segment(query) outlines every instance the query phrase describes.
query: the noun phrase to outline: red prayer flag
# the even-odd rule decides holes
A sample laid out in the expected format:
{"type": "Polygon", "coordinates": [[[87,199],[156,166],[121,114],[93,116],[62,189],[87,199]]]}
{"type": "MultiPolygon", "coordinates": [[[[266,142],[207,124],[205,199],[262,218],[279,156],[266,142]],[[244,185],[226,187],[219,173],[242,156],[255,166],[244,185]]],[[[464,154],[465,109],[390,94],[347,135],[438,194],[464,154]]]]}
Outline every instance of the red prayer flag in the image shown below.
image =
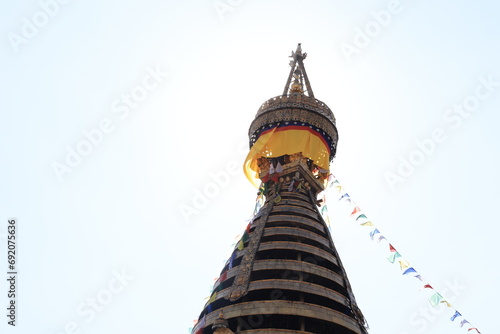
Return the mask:
{"type": "Polygon", "coordinates": [[[396,252],[396,249],[390,244],[389,243],[389,248],[391,252],[396,252]]]}
{"type": "Polygon", "coordinates": [[[272,180],[276,183],[278,183],[279,177],[277,173],[276,173],[271,177],[271,181],[272,180]]]}
{"type": "Polygon", "coordinates": [[[202,319],[195,325],[196,331],[195,330],[194,334],[202,334],[205,325],[205,321],[206,315],[204,315],[202,319]]]}
{"type": "Polygon", "coordinates": [[[359,207],[357,206],[356,206],[351,214],[351,216],[361,211],[359,207]]]}

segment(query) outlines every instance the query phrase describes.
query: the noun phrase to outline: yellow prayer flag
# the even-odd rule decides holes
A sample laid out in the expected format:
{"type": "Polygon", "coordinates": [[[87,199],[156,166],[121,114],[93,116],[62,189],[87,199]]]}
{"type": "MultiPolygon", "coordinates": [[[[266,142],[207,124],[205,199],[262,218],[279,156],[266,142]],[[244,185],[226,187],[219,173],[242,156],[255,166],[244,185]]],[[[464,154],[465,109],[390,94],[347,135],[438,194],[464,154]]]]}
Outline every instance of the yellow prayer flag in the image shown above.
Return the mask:
{"type": "Polygon", "coordinates": [[[452,307],[452,306],[448,301],[444,300],[443,300],[439,303],[445,303],[447,307],[453,308],[452,307]]]}
{"type": "Polygon", "coordinates": [[[215,301],[217,296],[217,292],[214,292],[208,301],[207,304],[209,304],[215,301]]]}
{"type": "Polygon", "coordinates": [[[330,221],[329,216],[326,216],[325,219],[325,221],[328,227],[330,227],[330,221]]]}
{"type": "Polygon", "coordinates": [[[409,268],[409,263],[405,260],[400,260],[399,262],[401,270],[408,268],[409,268]]]}

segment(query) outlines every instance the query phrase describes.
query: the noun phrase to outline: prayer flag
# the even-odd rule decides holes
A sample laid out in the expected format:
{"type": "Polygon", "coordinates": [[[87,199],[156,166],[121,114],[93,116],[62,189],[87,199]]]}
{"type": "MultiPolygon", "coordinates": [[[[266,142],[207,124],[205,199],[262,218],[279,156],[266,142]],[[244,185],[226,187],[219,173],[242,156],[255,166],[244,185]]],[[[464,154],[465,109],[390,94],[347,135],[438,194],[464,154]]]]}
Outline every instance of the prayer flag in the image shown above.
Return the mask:
{"type": "Polygon", "coordinates": [[[263,182],[260,187],[259,189],[262,194],[264,195],[266,194],[268,190],[268,186],[267,182],[263,182]]]}
{"type": "Polygon", "coordinates": [[[232,269],[233,265],[233,261],[234,261],[236,255],[236,251],[235,253],[234,251],[231,257],[229,262],[228,269],[232,269]]]}
{"type": "Polygon", "coordinates": [[[416,273],[416,270],[412,267],[411,267],[407,269],[403,272],[403,276],[404,275],[411,273],[416,273]]]}
{"type": "Polygon", "coordinates": [[[400,267],[401,270],[405,269],[409,267],[409,263],[405,260],[401,260],[399,261],[400,267]]]}
{"type": "Polygon", "coordinates": [[[278,162],[276,168],[276,172],[279,173],[283,172],[283,168],[279,161],[278,162]]]}
{"type": "Polygon", "coordinates": [[[443,303],[447,305],[446,306],[451,308],[452,306],[448,301],[444,300],[443,300],[439,303],[443,303]]]}
{"type": "Polygon", "coordinates": [[[432,295],[429,299],[429,301],[433,307],[437,306],[439,303],[443,298],[440,294],[436,292],[436,293],[432,295]]]}
{"type": "Polygon", "coordinates": [[[397,258],[402,256],[397,252],[393,252],[395,253],[390,254],[388,258],[386,259],[388,259],[390,263],[394,263],[397,258]]]}
{"type": "Polygon", "coordinates": [[[357,213],[361,211],[359,207],[357,205],[352,212],[351,215],[352,216],[357,213]]]}
{"type": "Polygon", "coordinates": [[[205,324],[205,319],[206,315],[204,315],[202,319],[195,325],[196,330],[197,331],[193,333],[195,334],[202,334],[205,324]]]}
{"type": "Polygon", "coordinates": [[[279,179],[279,176],[276,172],[271,178],[271,180],[275,182],[276,183],[278,183],[279,179]]]}
{"type": "Polygon", "coordinates": [[[449,319],[452,321],[454,321],[457,317],[462,316],[461,313],[460,313],[457,311],[455,311],[455,314],[449,319]]]}
{"type": "Polygon", "coordinates": [[[376,234],[380,233],[378,229],[373,230],[370,234],[369,234],[372,240],[373,240],[375,234],[376,234]]]}
{"type": "Polygon", "coordinates": [[[209,304],[215,301],[217,297],[217,292],[215,291],[210,298],[207,303],[208,304],[209,304]]]}
{"type": "Polygon", "coordinates": [[[260,211],[261,205],[260,201],[258,201],[255,206],[254,210],[254,214],[258,213],[259,209],[260,211]]]}
{"type": "Polygon", "coordinates": [[[269,175],[276,173],[275,172],[275,170],[272,162],[271,162],[269,170],[269,175]]]}

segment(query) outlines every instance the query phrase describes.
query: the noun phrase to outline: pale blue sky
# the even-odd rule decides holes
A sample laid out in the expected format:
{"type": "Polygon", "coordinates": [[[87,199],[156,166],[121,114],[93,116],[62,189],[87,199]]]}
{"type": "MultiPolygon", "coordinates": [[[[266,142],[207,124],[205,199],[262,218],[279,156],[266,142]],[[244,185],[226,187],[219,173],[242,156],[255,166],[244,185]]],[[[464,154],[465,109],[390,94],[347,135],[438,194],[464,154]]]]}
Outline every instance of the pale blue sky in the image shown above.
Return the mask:
{"type": "MultiPolygon", "coordinates": [[[[2,313],[1,332],[55,334],[80,330],[84,333],[186,333],[202,309],[211,286],[231,252],[235,236],[242,232],[252,211],[256,193],[239,168],[245,158],[247,129],[261,103],[281,93],[288,73],[288,56],[300,41],[308,55],[305,65],[316,97],[329,105],[336,115],[340,138],[337,156],[331,167],[350,195],[407,260],[439,291],[455,286],[452,305],[484,333],[494,333],[494,315],[499,297],[496,248],[499,229],[496,223],[499,181],[498,131],[500,98],[499,6],[491,1],[456,1],[438,2],[401,0],[397,6],[387,1],[183,1],[69,1],[65,4],[46,0],[0,4],[0,113],[1,199],[0,232],[4,233],[9,216],[19,219],[19,328],[11,329],[2,313]],[[385,178],[411,157],[421,163],[409,175],[390,186],[385,178]],[[418,142],[429,140],[436,129],[445,140],[436,144],[429,156],[420,156],[418,142]],[[214,186],[213,177],[233,168],[239,166],[226,183],[214,186]],[[360,47],[348,60],[340,46],[356,42],[360,47]],[[196,199],[205,191],[214,192],[205,205],[196,199]],[[361,43],[357,32],[368,28],[369,42],[361,43]],[[465,103],[472,112],[459,114],[452,107],[465,103]],[[68,152],[79,149],[87,155],[78,160],[68,152]],[[188,218],[180,212],[188,206],[197,211],[188,218]],[[226,4],[230,10],[218,13],[213,4],[226,4]],[[85,133],[93,133],[94,144],[87,147],[85,133]],[[382,14],[391,9],[390,19],[382,14]]],[[[450,322],[448,311],[427,315],[429,303],[416,282],[386,260],[387,248],[370,240],[367,230],[349,220],[350,208],[328,197],[334,238],[358,302],[372,328],[370,334],[458,333],[467,331],[450,322]]],[[[0,280],[0,306],[7,303],[5,280],[0,280]]],[[[5,259],[5,237],[0,240],[1,258],[5,259]]]]}

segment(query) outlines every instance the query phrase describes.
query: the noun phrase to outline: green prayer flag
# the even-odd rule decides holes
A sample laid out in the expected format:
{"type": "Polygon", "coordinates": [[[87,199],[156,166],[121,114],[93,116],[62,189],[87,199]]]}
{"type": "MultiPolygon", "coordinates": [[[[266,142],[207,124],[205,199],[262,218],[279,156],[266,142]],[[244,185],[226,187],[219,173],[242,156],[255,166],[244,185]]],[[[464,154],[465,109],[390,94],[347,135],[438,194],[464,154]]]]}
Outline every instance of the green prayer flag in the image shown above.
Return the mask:
{"type": "Polygon", "coordinates": [[[402,256],[397,252],[394,252],[390,254],[388,258],[387,258],[390,263],[394,263],[397,258],[402,256]]]}
{"type": "Polygon", "coordinates": [[[260,187],[259,190],[260,191],[259,195],[261,194],[265,195],[267,193],[268,189],[268,184],[263,182],[260,187]]]}
{"type": "Polygon", "coordinates": [[[443,298],[440,294],[436,292],[436,293],[432,295],[429,299],[429,301],[433,307],[437,306],[443,298]]]}

